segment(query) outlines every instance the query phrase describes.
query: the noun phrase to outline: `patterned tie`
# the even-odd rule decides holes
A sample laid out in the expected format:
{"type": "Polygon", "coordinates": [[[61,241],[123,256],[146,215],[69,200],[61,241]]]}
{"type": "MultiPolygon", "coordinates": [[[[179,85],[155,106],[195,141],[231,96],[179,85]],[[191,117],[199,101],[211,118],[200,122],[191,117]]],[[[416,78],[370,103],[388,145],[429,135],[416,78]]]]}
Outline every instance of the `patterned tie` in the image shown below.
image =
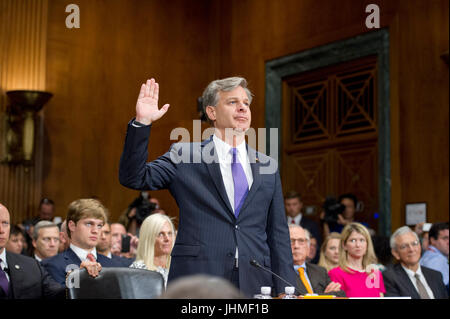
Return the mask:
{"type": "MultiPolygon", "coordinates": [[[[0,267],[0,288],[1,290],[2,288],[5,293],[5,295],[8,295],[9,287],[9,283],[8,279],[4,270],[0,267]]],[[[2,261],[0,258],[0,266],[2,261]]]]}
{"type": "Polygon", "coordinates": [[[232,162],[231,166],[234,186],[234,199],[235,215],[237,219],[241,207],[248,192],[248,184],[246,176],[242,166],[237,157],[237,149],[232,147],[232,162]]]}
{"type": "Polygon", "coordinates": [[[415,272],[414,276],[416,280],[416,283],[419,295],[420,295],[421,299],[430,299],[430,297],[425,287],[421,281],[420,279],[420,275],[416,273],[415,272]]]}
{"type": "Polygon", "coordinates": [[[89,253],[87,256],[87,259],[92,262],[96,262],[96,260],[93,254],[89,253]]]}
{"type": "Polygon", "coordinates": [[[306,278],[305,273],[305,269],[303,267],[297,268],[300,275],[300,278],[306,289],[309,294],[313,294],[313,291],[307,279],[306,278]]]}

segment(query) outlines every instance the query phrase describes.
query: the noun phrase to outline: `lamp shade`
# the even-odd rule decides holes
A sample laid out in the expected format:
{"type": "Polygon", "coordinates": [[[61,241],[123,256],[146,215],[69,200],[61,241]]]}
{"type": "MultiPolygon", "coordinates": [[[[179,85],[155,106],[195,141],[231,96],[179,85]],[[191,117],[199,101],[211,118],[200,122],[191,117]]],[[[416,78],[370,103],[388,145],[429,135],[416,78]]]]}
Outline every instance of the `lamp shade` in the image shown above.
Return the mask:
{"type": "Polygon", "coordinates": [[[14,90],[10,91],[5,92],[9,98],[14,105],[20,107],[25,111],[32,111],[37,112],[42,109],[42,108],[48,101],[53,95],[52,93],[42,91],[24,90],[14,90]]]}

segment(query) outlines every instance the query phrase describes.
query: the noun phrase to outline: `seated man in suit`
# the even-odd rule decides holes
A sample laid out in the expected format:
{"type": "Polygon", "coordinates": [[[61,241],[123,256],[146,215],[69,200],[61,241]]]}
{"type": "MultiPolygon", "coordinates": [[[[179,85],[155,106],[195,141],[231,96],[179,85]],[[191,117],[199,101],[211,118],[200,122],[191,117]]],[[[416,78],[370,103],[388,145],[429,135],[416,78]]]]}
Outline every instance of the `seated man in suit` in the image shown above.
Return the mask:
{"type": "Polygon", "coordinates": [[[58,252],[60,236],[58,226],[52,222],[48,221],[42,220],[35,225],[33,232],[33,239],[32,244],[34,248],[34,258],[40,262],[44,259],[49,258],[55,256],[58,252]]]}
{"type": "Polygon", "coordinates": [[[115,262],[118,266],[129,267],[134,260],[130,258],[127,258],[111,254],[112,241],[111,228],[111,224],[108,222],[103,225],[97,246],[96,247],[98,253],[103,255],[115,262]]]}
{"type": "Polygon", "coordinates": [[[420,265],[419,263],[421,251],[420,241],[416,233],[407,226],[403,226],[395,231],[391,237],[390,241],[392,254],[400,263],[383,271],[384,282],[386,290],[386,296],[409,296],[415,299],[435,299],[448,298],[447,292],[442,280],[442,274],[439,272],[420,265]]]}
{"type": "Polygon", "coordinates": [[[51,277],[39,263],[38,261],[30,257],[5,251],[5,246],[9,238],[10,226],[10,214],[6,207],[0,204],[0,299],[27,299],[50,298],[64,298],[65,294],[64,288],[54,281],[51,277]]]}
{"type": "Polygon", "coordinates": [[[106,221],[106,209],[97,199],[79,199],[70,204],[66,219],[67,223],[67,230],[70,241],[70,247],[65,251],[51,258],[42,261],[42,264],[54,279],[62,285],[65,285],[65,281],[67,273],[79,267],[82,262],[89,266],[88,271],[93,277],[97,276],[102,267],[114,267],[119,266],[110,259],[100,254],[97,254],[96,248],[102,228],[106,221]]]}
{"type": "Polygon", "coordinates": [[[341,285],[338,283],[332,282],[329,277],[325,268],[306,262],[305,262],[310,250],[310,236],[309,232],[300,226],[292,224],[289,227],[290,238],[295,270],[299,274],[297,278],[297,288],[302,295],[307,294],[320,294],[335,295],[341,297],[345,297],[345,292],[340,290],[341,285]]]}

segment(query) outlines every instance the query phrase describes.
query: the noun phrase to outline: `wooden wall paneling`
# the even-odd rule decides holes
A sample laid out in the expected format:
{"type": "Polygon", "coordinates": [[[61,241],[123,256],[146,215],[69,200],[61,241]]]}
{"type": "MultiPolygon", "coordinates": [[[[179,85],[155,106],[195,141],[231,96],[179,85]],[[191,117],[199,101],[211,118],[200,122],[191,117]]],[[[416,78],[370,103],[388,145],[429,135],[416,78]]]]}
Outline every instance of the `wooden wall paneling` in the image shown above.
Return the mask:
{"type": "MultiPolygon", "coordinates": [[[[111,212],[111,221],[116,221],[120,215],[139,193],[121,186],[118,179],[118,167],[128,122],[135,114],[135,103],[140,86],[147,78],[154,77],[160,83],[160,106],[168,102],[171,106],[167,114],[152,127],[149,151],[149,161],[164,154],[175,141],[169,140],[170,133],[174,128],[183,127],[189,130],[192,137],[192,120],[197,118],[197,99],[218,71],[217,63],[220,59],[220,37],[211,41],[208,40],[219,35],[210,11],[213,6],[209,1],[157,1],[119,0],[103,1],[81,0],[74,2],[80,7],[80,29],[69,29],[65,28],[65,6],[74,1],[50,1],[49,12],[47,64],[47,86],[55,95],[48,105],[46,116],[47,132],[43,189],[55,199],[57,213],[64,217],[69,203],[77,198],[97,195],[111,212]]],[[[161,201],[161,205],[170,216],[178,216],[177,204],[167,190],[150,193],[161,201]]]]}
{"type": "MultiPolygon", "coordinates": [[[[0,5],[0,112],[3,118],[8,102],[5,92],[9,90],[23,89],[38,90],[45,90],[45,79],[46,75],[45,62],[48,0],[1,0],[0,5]]],[[[12,165],[0,163],[0,201],[10,210],[12,223],[17,223],[36,214],[36,209],[42,194],[42,171],[43,137],[42,130],[45,108],[36,116],[35,153],[33,166],[12,165]]],[[[2,145],[2,151],[6,150],[2,145]]]]}
{"type": "MultiPolygon", "coordinates": [[[[448,65],[443,62],[439,55],[448,50],[448,0],[439,0],[431,2],[421,0],[399,1],[377,1],[381,11],[381,27],[389,27],[390,41],[390,71],[391,133],[391,178],[385,182],[391,183],[392,230],[404,224],[404,206],[406,202],[425,201],[429,203],[430,221],[448,220],[448,194],[448,179],[448,65]]],[[[225,1],[232,9],[232,17],[229,21],[232,36],[230,47],[234,48],[229,59],[221,61],[228,67],[229,73],[237,73],[246,76],[254,86],[255,99],[252,106],[254,126],[263,127],[265,119],[262,115],[264,108],[259,98],[265,93],[265,81],[264,63],[273,59],[371,31],[364,26],[366,16],[365,7],[369,2],[341,1],[281,1],[257,0],[251,1],[225,1]],[[245,21],[245,28],[242,27],[241,21],[245,21]]]]}

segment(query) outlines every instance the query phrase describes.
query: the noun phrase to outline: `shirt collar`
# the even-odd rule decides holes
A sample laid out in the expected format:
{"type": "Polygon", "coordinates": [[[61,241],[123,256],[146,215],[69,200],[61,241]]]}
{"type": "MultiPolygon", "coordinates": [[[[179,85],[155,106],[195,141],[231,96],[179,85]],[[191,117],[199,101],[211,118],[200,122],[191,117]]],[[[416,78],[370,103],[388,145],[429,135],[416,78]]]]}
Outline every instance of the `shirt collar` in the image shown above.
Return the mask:
{"type": "Polygon", "coordinates": [[[0,254],[0,259],[3,261],[1,262],[3,266],[2,269],[5,268],[9,268],[6,266],[8,266],[6,258],[6,248],[3,248],[3,252],[1,253],[0,254]]]}
{"type": "Polygon", "coordinates": [[[87,260],[87,256],[90,252],[93,255],[97,261],[97,254],[95,246],[91,251],[88,251],[77,246],[71,243],[70,246],[70,247],[74,252],[80,259],[81,261],[85,261],[87,260]]]}
{"type": "Polygon", "coordinates": [[[441,251],[434,246],[433,245],[429,245],[428,248],[428,250],[433,252],[436,253],[437,253],[447,258],[441,251]]]}
{"type": "Polygon", "coordinates": [[[41,262],[43,260],[35,254],[34,253],[34,258],[39,262],[41,262]]]}
{"type": "Polygon", "coordinates": [[[306,272],[306,262],[302,263],[304,264],[298,265],[294,265],[294,268],[297,272],[299,268],[304,268],[306,272]]]}
{"type": "MultiPolygon", "coordinates": [[[[231,146],[215,135],[213,135],[213,139],[217,154],[220,160],[228,160],[231,164],[231,154],[230,149],[231,151],[232,146],[231,146]]],[[[236,147],[237,149],[238,154],[246,154],[247,151],[245,142],[243,141],[236,147]]]]}
{"type": "Polygon", "coordinates": [[[402,267],[408,275],[410,277],[414,277],[416,273],[417,274],[421,277],[423,277],[423,274],[422,273],[420,264],[419,263],[417,271],[415,272],[407,268],[402,265],[401,265],[402,267]]]}
{"type": "Polygon", "coordinates": [[[288,216],[289,220],[287,221],[292,222],[290,221],[294,220],[296,224],[299,224],[302,218],[302,213],[300,213],[293,218],[290,216],[288,216]]]}

